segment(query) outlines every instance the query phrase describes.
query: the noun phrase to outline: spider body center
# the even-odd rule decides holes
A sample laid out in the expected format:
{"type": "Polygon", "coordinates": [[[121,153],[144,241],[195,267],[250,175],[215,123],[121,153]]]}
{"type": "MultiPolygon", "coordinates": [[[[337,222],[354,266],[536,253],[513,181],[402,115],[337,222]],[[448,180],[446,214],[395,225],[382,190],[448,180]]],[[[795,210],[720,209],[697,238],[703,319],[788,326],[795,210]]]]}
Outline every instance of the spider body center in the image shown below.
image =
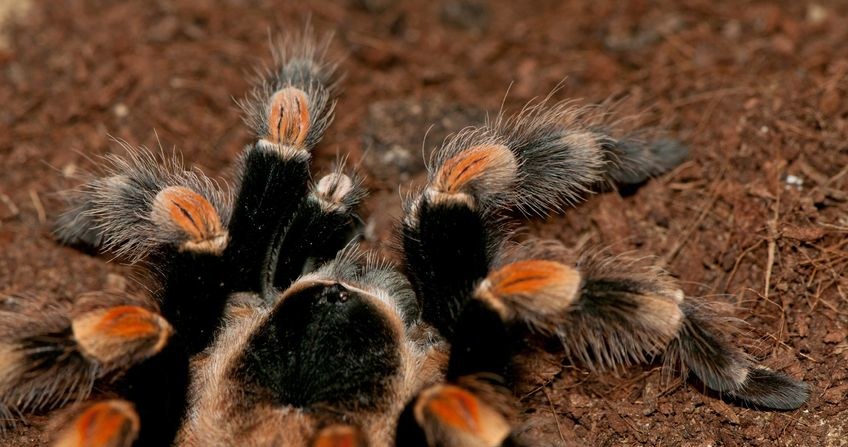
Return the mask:
{"type": "Polygon", "coordinates": [[[272,314],[252,337],[247,350],[238,368],[239,375],[252,386],[257,387],[260,395],[278,405],[283,404],[308,409],[317,405],[344,408],[376,407],[384,400],[401,366],[401,334],[397,325],[384,309],[369,296],[336,283],[314,285],[287,296],[274,310],[272,314]]]}

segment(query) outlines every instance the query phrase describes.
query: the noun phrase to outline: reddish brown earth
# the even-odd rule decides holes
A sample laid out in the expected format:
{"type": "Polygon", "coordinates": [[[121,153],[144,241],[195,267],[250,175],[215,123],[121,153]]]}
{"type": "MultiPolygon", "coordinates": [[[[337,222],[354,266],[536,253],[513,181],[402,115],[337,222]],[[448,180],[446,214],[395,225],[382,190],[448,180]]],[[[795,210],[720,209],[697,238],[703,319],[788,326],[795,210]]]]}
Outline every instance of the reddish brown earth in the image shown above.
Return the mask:
{"type": "MultiPolygon", "coordinates": [[[[705,295],[738,305],[754,341],[748,349],[764,363],[810,382],[814,388],[810,403],[794,412],[760,412],[728,404],[679,381],[663,382],[657,366],[604,375],[544,362],[534,368],[543,382],[521,398],[533,412],[523,415],[529,434],[546,436],[551,445],[830,445],[848,445],[848,192],[848,3],[835,1],[804,5],[798,2],[560,0],[490,3],[480,0],[395,1],[367,0],[314,3],[232,0],[212,4],[204,0],[116,2],[87,0],[68,2],[36,2],[4,26],[0,64],[0,292],[40,293],[60,300],[107,287],[139,288],[128,269],[56,244],[51,237],[51,222],[62,206],[56,192],[75,186],[74,174],[92,168],[92,157],[120,149],[111,137],[150,147],[177,147],[191,163],[214,175],[226,175],[233,159],[249,138],[233,100],[248,89],[244,75],[259,61],[268,61],[268,33],[302,28],[308,16],[318,31],[335,31],[330,53],[342,56],[347,77],[334,124],[317,155],[317,168],[326,168],[339,152],[362,164],[373,192],[363,208],[369,245],[382,247],[399,212],[398,183],[421,179],[421,149],[437,145],[447,132],[497,111],[503,100],[512,109],[561,85],[554,97],[624,101],[621,109],[642,111],[641,123],[663,127],[691,145],[690,160],[631,195],[609,194],[594,197],[565,216],[531,224],[531,231],[559,239],[569,246],[598,245],[659,255],[690,295],[705,295]]],[[[44,414],[2,436],[2,445],[41,445],[47,440],[44,414]]]]}

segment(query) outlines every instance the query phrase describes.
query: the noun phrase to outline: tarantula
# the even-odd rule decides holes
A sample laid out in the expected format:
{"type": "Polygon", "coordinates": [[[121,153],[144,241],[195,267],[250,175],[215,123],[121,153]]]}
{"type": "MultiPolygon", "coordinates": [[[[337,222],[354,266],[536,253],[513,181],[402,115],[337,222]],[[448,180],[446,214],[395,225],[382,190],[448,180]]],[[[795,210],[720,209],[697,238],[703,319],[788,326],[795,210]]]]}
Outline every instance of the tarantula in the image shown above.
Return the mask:
{"type": "Polygon", "coordinates": [[[144,266],[151,279],[149,297],[109,292],[89,293],[66,305],[24,297],[7,297],[0,308],[0,407],[9,417],[77,402],[54,419],[56,446],[200,445],[285,446],[499,446],[527,444],[515,435],[513,385],[523,380],[511,363],[531,340],[557,341],[566,360],[593,370],[614,369],[663,357],[669,369],[692,375],[707,387],[739,403],[770,409],[796,409],[808,399],[808,385],[757,364],[735,345],[734,321],[708,302],[684,295],[674,280],[650,259],[572,253],[553,241],[519,240],[514,226],[518,216],[544,216],[610,186],[638,184],[679,164],[688,150],[675,140],[646,141],[627,135],[620,137],[584,108],[544,101],[449,137],[431,159],[427,186],[407,198],[399,232],[403,268],[396,268],[352,244],[356,207],[365,194],[360,177],[341,168],[311,182],[309,156],[332,120],[338,81],[336,65],[324,61],[325,48],[302,36],[282,40],[275,52],[275,62],[242,105],[255,138],[238,159],[235,194],[199,172],[185,169],[180,160],[136,149],[124,157],[108,156],[102,176],[93,177],[70,196],[70,208],[58,219],[57,236],[62,243],[86,246],[144,266]],[[97,381],[111,384],[99,401],[86,400],[97,381]]]}

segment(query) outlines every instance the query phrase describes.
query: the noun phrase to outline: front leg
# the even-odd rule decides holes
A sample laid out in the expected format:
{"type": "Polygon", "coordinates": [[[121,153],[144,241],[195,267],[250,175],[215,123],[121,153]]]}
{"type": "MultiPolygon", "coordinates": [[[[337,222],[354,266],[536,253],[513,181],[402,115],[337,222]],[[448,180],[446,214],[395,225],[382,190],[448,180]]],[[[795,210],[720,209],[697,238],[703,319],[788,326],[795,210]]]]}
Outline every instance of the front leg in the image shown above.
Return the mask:
{"type": "Polygon", "coordinates": [[[230,242],[224,255],[230,270],[230,290],[272,293],[276,264],[276,244],[291,223],[296,211],[306,197],[309,174],[310,153],[320,140],[333,117],[335,86],[337,79],[334,65],[323,61],[323,51],[303,36],[291,41],[285,42],[275,49],[276,66],[266,74],[249,98],[242,102],[246,122],[251,126],[257,141],[245,149],[238,166],[239,184],[232,215],[229,222],[230,242]]]}
{"type": "Polygon", "coordinates": [[[240,163],[241,181],[230,222],[231,239],[224,256],[230,268],[228,289],[235,291],[246,291],[261,292],[267,289],[268,281],[266,277],[274,271],[268,268],[276,233],[288,227],[305,194],[309,177],[309,153],[302,149],[295,149],[285,146],[277,146],[261,140],[247,147],[240,163]]]}

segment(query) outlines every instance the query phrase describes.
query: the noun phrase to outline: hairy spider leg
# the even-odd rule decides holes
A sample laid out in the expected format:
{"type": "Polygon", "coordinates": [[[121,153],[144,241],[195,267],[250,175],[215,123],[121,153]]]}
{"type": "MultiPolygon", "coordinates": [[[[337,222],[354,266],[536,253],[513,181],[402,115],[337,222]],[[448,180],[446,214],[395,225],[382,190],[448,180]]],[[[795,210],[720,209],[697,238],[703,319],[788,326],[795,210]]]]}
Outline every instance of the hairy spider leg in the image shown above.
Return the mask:
{"type": "Polygon", "coordinates": [[[251,94],[241,103],[246,121],[251,127],[257,140],[246,148],[239,162],[239,185],[230,222],[231,240],[224,255],[229,265],[232,290],[260,292],[269,297],[274,295],[273,286],[278,254],[277,243],[292,224],[296,211],[306,199],[309,170],[310,152],[320,140],[333,118],[334,98],[338,76],[335,72],[335,66],[324,61],[324,48],[316,48],[305,35],[296,39],[282,42],[274,49],[275,66],[264,74],[251,94]]]}
{"type": "Polygon", "coordinates": [[[113,389],[121,395],[120,406],[95,403],[86,406],[64,425],[53,445],[66,447],[75,446],[126,446],[130,445],[145,446],[172,445],[185,416],[189,389],[189,359],[179,339],[175,335],[161,352],[131,367],[116,382],[113,389]]]}
{"type": "Polygon", "coordinates": [[[0,319],[4,331],[0,348],[3,354],[0,369],[3,373],[0,383],[0,409],[5,414],[54,408],[70,401],[86,399],[97,379],[113,378],[129,368],[162,351],[173,332],[171,326],[143,300],[119,294],[96,293],[83,295],[74,306],[40,302],[36,299],[20,298],[18,303],[0,312],[0,319]]]}
{"type": "Polygon", "coordinates": [[[684,302],[682,309],[686,318],[677,338],[668,346],[670,361],[682,366],[684,370],[690,371],[707,387],[724,394],[733,399],[756,407],[780,410],[793,410],[798,408],[810,399],[810,386],[781,372],[758,365],[737,346],[738,340],[728,336],[735,331],[728,329],[727,324],[719,315],[711,314],[709,307],[684,302]]]}
{"type": "MultiPolygon", "coordinates": [[[[225,269],[221,258],[230,237],[224,222],[229,210],[225,200],[221,200],[211,181],[197,174],[181,170],[179,165],[160,165],[150,156],[142,152],[129,155],[127,159],[115,161],[114,175],[93,182],[101,187],[90,190],[97,210],[92,217],[124,220],[128,226],[101,225],[103,237],[109,242],[108,249],[144,259],[144,265],[151,270],[161,283],[155,294],[163,315],[176,332],[157,354],[140,362],[127,362],[127,367],[132,366],[118,381],[116,388],[135,408],[143,429],[140,433],[139,442],[157,445],[173,442],[186,410],[189,380],[189,357],[204,349],[211,341],[221,321],[229,291],[222,282],[225,269]],[[129,203],[120,202],[119,197],[133,198],[129,203]]],[[[99,327],[89,318],[80,321],[74,320],[75,328],[99,327]]],[[[106,349],[111,347],[99,341],[90,348],[106,349]]],[[[132,339],[121,339],[125,347],[132,339]]]]}
{"type": "Polygon", "coordinates": [[[250,291],[260,293],[270,293],[268,276],[274,274],[269,264],[274,238],[280,228],[286,228],[306,193],[309,176],[309,154],[305,152],[283,153],[272,146],[260,141],[247,148],[240,162],[241,179],[230,222],[231,240],[224,254],[229,269],[230,289],[234,291],[250,291]]]}
{"type": "Polygon", "coordinates": [[[273,285],[280,290],[286,289],[297,277],[303,273],[308,263],[314,266],[322,264],[332,259],[352,238],[355,208],[364,196],[365,191],[361,184],[361,179],[355,175],[348,176],[342,173],[340,164],[336,172],[327,175],[311,186],[309,194],[297,210],[291,223],[281,232],[275,245],[276,257],[273,285]]]}
{"type": "Polygon", "coordinates": [[[490,255],[490,234],[495,230],[486,226],[479,211],[470,206],[467,202],[447,197],[431,197],[422,196],[418,202],[412,205],[416,209],[408,212],[402,228],[403,246],[407,273],[415,289],[422,311],[422,319],[432,324],[446,337],[451,336],[461,313],[475,284],[487,274],[490,255]]]}
{"type": "Polygon", "coordinates": [[[182,337],[177,334],[170,341],[163,351],[130,369],[116,384],[116,389],[122,397],[133,404],[140,420],[141,428],[136,445],[143,446],[172,445],[186,416],[190,381],[189,357],[182,337]]]}

